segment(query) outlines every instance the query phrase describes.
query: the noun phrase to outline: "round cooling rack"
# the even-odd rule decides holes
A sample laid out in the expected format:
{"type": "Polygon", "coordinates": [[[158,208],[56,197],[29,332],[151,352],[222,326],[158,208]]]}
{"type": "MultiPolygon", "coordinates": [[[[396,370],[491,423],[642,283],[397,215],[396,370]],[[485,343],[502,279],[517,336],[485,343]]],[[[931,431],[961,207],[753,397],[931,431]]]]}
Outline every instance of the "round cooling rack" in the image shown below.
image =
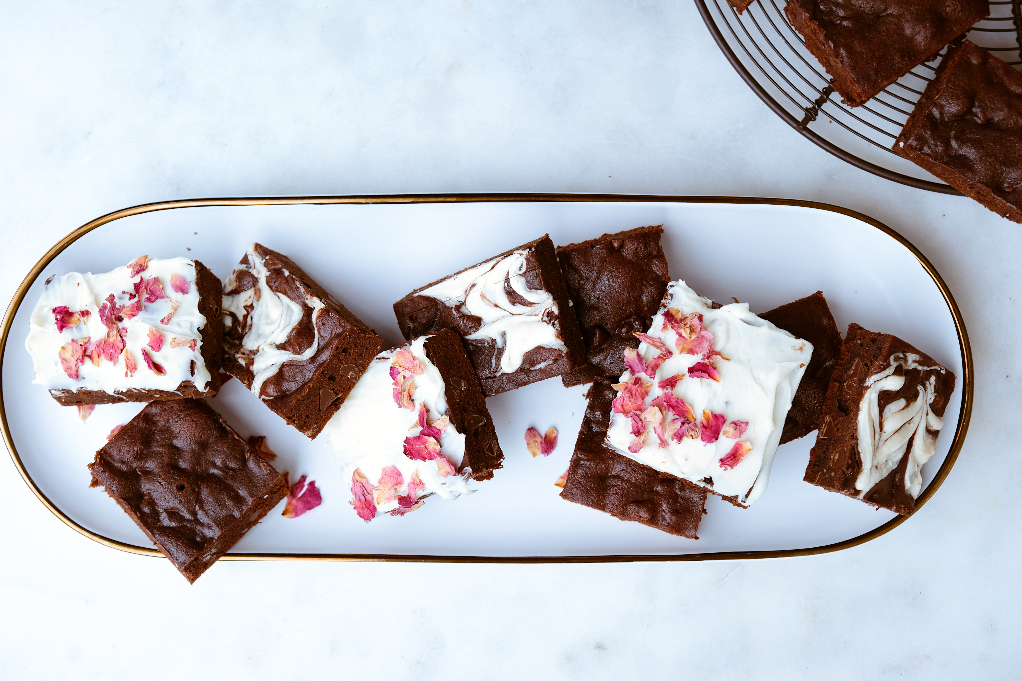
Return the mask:
{"type": "MultiPolygon", "coordinates": [[[[860,107],[847,107],[831,87],[830,78],[820,63],[805,47],[803,38],[791,27],[783,11],[785,0],[756,0],[740,15],[724,0],[695,0],[698,9],[716,42],[738,73],[762,100],[789,125],[826,151],[868,172],[914,187],[947,194],[960,193],[890,149],[927,85],[934,77],[937,60],[918,66],[860,107]]],[[[993,0],[990,4],[991,14],[970,30],[966,37],[1017,68],[1022,62],[1022,0],[993,0]]]]}

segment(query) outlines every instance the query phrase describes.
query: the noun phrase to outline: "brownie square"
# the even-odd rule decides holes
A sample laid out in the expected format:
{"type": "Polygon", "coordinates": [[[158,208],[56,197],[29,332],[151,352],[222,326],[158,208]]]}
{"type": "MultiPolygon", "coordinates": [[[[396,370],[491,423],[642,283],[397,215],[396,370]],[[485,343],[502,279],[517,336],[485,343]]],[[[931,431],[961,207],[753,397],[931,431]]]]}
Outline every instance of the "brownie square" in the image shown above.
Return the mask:
{"type": "Polygon", "coordinates": [[[819,291],[812,295],[778,307],[760,316],[767,321],[799,338],[810,342],[813,347],[812,357],[800,382],[786,417],[780,444],[801,438],[818,428],[830,379],[838,360],[842,341],[839,330],[823,294],[819,291]]]}
{"type": "Polygon", "coordinates": [[[850,324],[828,391],[816,444],[811,451],[805,481],[903,515],[911,513],[921,489],[921,467],[934,454],[936,439],[943,425],[942,416],[955,385],[955,375],[928,356],[895,336],[869,331],[855,324],[850,324]]]}
{"type": "Polygon", "coordinates": [[[634,333],[647,331],[669,284],[668,263],[660,244],[663,226],[649,226],[613,234],[605,234],[599,238],[558,248],[557,253],[576,317],[582,332],[588,363],[561,376],[565,387],[588,383],[602,377],[619,377],[624,371],[623,351],[627,348],[637,348],[640,342],[634,333]]]}
{"type": "Polygon", "coordinates": [[[90,467],[93,487],[101,485],[191,583],[213,563],[226,552],[288,493],[287,474],[278,473],[201,399],[184,399],[150,403],[98,451],[90,467]]]}
{"type": "Polygon", "coordinates": [[[1022,222],[1022,74],[1002,60],[966,40],[960,46],[951,49],[938,69],[935,79],[929,84],[892,148],[898,154],[910,160],[998,214],[1016,222],[1022,222]]]}
{"type": "Polygon", "coordinates": [[[309,438],[315,438],[339,407],[378,351],[382,341],[373,331],[289,259],[255,242],[225,284],[223,303],[225,334],[225,370],[257,394],[264,404],[309,438]]]}
{"type": "Polygon", "coordinates": [[[451,328],[463,338],[485,394],[490,396],[563,374],[585,362],[585,350],[553,244],[547,235],[416,290],[393,304],[401,334],[408,340],[451,328]]]}
{"type": "Polygon", "coordinates": [[[791,24],[804,38],[806,47],[821,63],[832,78],[833,87],[850,107],[861,105],[919,64],[936,58],[942,48],[988,14],[988,0],[788,0],[784,11],[791,24]]]}
{"type": "Polygon", "coordinates": [[[697,539],[697,529],[703,515],[707,492],[670,475],[656,470],[619,454],[604,443],[610,419],[612,401],[618,394],[607,380],[597,380],[589,390],[589,400],[561,495],[564,499],[608,513],[622,520],[638,522],[675,535],[697,539]]]}
{"type": "Polygon", "coordinates": [[[26,347],[33,359],[35,382],[44,385],[57,402],[65,406],[174,399],[215,395],[219,388],[223,340],[221,281],[199,261],[184,258],[154,259],[142,256],[126,266],[104,274],[73,273],[48,278],[33,313],[26,347]]]}

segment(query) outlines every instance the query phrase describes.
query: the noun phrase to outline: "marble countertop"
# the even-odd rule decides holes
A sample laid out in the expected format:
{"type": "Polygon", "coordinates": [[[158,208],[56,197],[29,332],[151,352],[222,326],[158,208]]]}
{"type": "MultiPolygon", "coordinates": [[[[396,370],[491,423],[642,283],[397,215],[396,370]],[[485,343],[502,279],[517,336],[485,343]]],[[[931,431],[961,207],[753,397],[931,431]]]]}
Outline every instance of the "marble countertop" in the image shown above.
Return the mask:
{"type": "Polygon", "coordinates": [[[652,674],[706,678],[1006,678],[1018,673],[1021,597],[1014,579],[1021,558],[1019,444],[1007,426],[1018,419],[1020,308],[1022,229],[967,199],[928,193],[875,177],[830,156],[788,128],[748,89],[714,45],[692,2],[577,0],[487,3],[471,0],[210,3],[53,1],[0,4],[0,224],[6,265],[0,269],[0,298],[8,301],[31,266],[67,232],[109,211],[148,202],[196,197],[443,192],[572,192],[789,197],[837,204],[875,217],[910,239],[937,267],[954,293],[970,330],[976,369],[975,407],[968,439],[950,476],[927,506],[895,531],[857,548],[811,558],[673,564],[487,565],[267,562],[221,563],[191,587],[162,561],[106,549],[63,526],[37,501],[10,463],[0,463],[0,511],[7,557],[0,568],[0,655],[8,678],[89,679],[177,677],[179,668],[207,678],[356,676],[370,678],[636,678],[652,674]]]}

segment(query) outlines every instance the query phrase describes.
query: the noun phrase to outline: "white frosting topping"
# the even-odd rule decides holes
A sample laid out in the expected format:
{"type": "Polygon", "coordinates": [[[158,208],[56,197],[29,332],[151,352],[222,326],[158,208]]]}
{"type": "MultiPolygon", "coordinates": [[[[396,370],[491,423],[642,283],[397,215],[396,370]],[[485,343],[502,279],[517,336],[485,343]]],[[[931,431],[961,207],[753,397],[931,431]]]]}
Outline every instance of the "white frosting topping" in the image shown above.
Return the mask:
{"type": "MultiPolygon", "coordinates": [[[[647,423],[645,444],[633,452],[637,445],[631,417],[614,410],[606,442],[624,455],[656,469],[690,481],[724,496],[733,496],[742,504],[751,505],[767,487],[769,472],[789,407],[812,353],[812,346],[751,313],[747,304],[731,304],[713,310],[710,301],[699,296],[682,281],[671,283],[660,311],[654,318],[648,335],[662,341],[673,354],[654,372],[655,378],[639,373],[644,384],[652,384],[641,409],[649,409],[652,402],[666,393],[657,382],[681,374],[685,376],[674,387],[664,386],[669,396],[680,398],[690,407],[701,432],[713,433],[713,428],[702,427],[704,410],[723,416],[725,425],[716,441],[704,442],[702,437],[668,437],[666,447],[647,423]],[[724,358],[682,353],[677,346],[678,334],[672,325],[665,328],[665,314],[702,315],[702,328],[712,334],[712,347],[724,358]],[[718,370],[720,382],[687,374],[700,369],[692,365],[702,362],[718,370]],[[730,428],[735,421],[749,424],[738,436],[730,428]],[[746,443],[744,456],[732,454],[737,443],[746,443]]],[[[643,341],[638,350],[647,363],[662,353],[643,341]]],[[[628,369],[620,378],[623,385],[634,377],[628,369]]]]}
{"type": "Polygon", "coordinates": [[[32,313],[26,347],[33,360],[36,382],[52,390],[97,390],[111,393],[130,389],[175,391],[182,381],[191,381],[202,391],[212,379],[201,355],[202,345],[200,331],[207,319],[198,311],[199,293],[197,289],[194,260],[180,258],[149,260],[146,268],[133,278],[127,265],[105,274],[73,273],[51,277],[32,313]],[[135,304],[134,284],[141,278],[148,279],[158,278],[166,297],[143,303],[136,317],[122,317],[116,324],[122,331],[112,333],[101,317],[100,311],[112,293],[117,309],[135,304]],[[96,355],[96,360],[86,356],[77,370],[77,380],[68,374],[60,359],[61,348],[76,340],[85,354],[94,343],[109,338],[113,344],[117,335],[123,339],[125,349],[116,351],[116,361],[96,355]],[[58,331],[55,308],[66,307],[73,326],[58,331]],[[172,287],[171,274],[182,276],[188,287],[188,293],[180,293],[172,287]],[[150,344],[150,329],[163,336],[162,348],[156,352],[150,344]],[[145,363],[144,351],[166,374],[160,375],[145,363]],[[137,367],[130,377],[126,359],[128,352],[137,367]],[[168,320],[173,304],[180,305],[168,320]]]}
{"type": "MultiPolygon", "coordinates": [[[[395,490],[397,495],[406,496],[413,473],[423,482],[423,488],[417,495],[419,499],[428,494],[435,494],[448,500],[473,491],[463,474],[442,476],[436,460],[413,460],[404,454],[404,441],[421,433],[418,421],[420,404],[426,406],[429,424],[448,414],[444,381],[438,369],[425,357],[424,344],[429,337],[425,335],[402,348],[409,350],[424,370],[422,374],[411,377],[415,384],[413,411],[395,403],[391,366],[395,353],[401,348],[380,353],[317,438],[332,450],[341,469],[345,484],[350,484],[356,468],[375,487],[381,479],[385,467],[394,466],[401,472],[402,483],[395,490]]],[[[448,425],[440,437],[440,452],[456,471],[461,465],[465,450],[465,436],[457,432],[453,425],[448,425]]],[[[393,499],[376,504],[378,514],[388,513],[398,508],[398,501],[393,499]]]]}
{"type": "Polygon", "coordinates": [[[944,421],[929,408],[935,397],[935,375],[931,375],[917,387],[917,397],[911,401],[901,398],[887,405],[881,415],[879,411],[879,400],[881,392],[901,390],[905,382],[905,374],[895,375],[895,369],[945,372],[941,366],[927,367],[918,364],[919,356],[913,353],[895,353],[890,358],[890,367],[866,379],[867,388],[862,398],[857,418],[858,444],[862,465],[862,469],[854,484],[862,497],[896,468],[907,451],[909,456],[905,478],[905,489],[913,498],[917,498],[922,485],[921,468],[934,454],[937,435],[944,421]]]}
{"type": "Polygon", "coordinates": [[[529,288],[525,278],[528,250],[519,250],[505,257],[492,260],[464,271],[421,291],[417,295],[435,298],[467,315],[479,317],[482,321],[481,327],[473,334],[466,336],[469,340],[492,339],[502,351],[500,367],[502,373],[513,373],[521,367],[524,356],[528,351],[538,347],[547,347],[566,351],[566,347],[549,320],[558,314],[557,307],[549,291],[529,288]],[[509,282],[511,289],[529,304],[518,304],[511,302],[505,288],[505,281],[509,282]]]}
{"type": "MultiPolygon", "coordinates": [[[[234,322],[229,312],[246,325],[242,343],[245,353],[244,358],[238,357],[255,374],[250,390],[258,396],[264,382],[275,374],[285,362],[293,360],[305,360],[310,358],[318,351],[319,333],[315,323],[319,312],[324,306],[324,302],[300,284],[306,304],[313,309],[312,319],[315,337],[311,345],[301,354],[295,354],[277,346],[283,345],[302,318],[303,312],[302,307],[283,294],[272,290],[267,283],[268,272],[264,260],[256,251],[253,243],[247,251],[248,266],[238,268],[249,271],[256,279],[256,285],[235,295],[224,295],[223,306],[225,329],[230,329],[234,322]],[[250,306],[251,310],[245,319],[246,308],[250,306]]],[[[233,291],[237,286],[236,273],[232,273],[225,284],[224,291],[233,291]]]]}

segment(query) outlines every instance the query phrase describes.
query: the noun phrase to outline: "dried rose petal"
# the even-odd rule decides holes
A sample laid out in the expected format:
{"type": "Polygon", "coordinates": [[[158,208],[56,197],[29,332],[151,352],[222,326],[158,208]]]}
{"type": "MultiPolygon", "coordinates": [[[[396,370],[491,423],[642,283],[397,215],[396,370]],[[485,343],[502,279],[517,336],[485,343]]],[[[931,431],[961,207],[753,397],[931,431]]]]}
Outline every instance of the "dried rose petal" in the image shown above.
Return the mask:
{"type": "Polygon", "coordinates": [[[555,481],[554,485],[560,488],[564,488],[566,484],[567,478],[570,468],[569,468],[555,481]]]}
{"type": "Polygon", "coordinates": [[[197,348],[197,339],[181,339],[173,336],[169,342],[169,348],[188,347],[193,351],[197,348]]]}
{"type": "Polygon", "coordinates": [[[702,412],[700,440],[707,444],[716,442],[719,438],[721,430],[726,420],[726,416],[722,414],[717,414],[707,409],[702,412]]]}
{"type": "Polygon", "coordinates": [[[638,412],[633,412],[628,415],[631,423],[631,435],[638,436],[642,434],[646,429],[646,423],[638,412]]]}
{"type": "Polygon", "coordinates": [[[719,372],[712,366],[704,362],[697,362],[690,367],[688,371],[688,375],[694,378],[704,378],[713,380],[719,382],[719,372]]]}
{"type": "Polygon", "coordinates": [[[153,303],[160,299],[167,298],[163,285],[159,277],[146,278],[142,277],[134,285],[135,294],[146,303],[153,303]]]}
{"type": "Polygon", "coordinates": [[[392,362],[392,366],[396,367],[412,375],[420,375],[424,373],[424,369],[415,357],[413,353],[406,349],[401,349],[395,352],[392,362]]]}
{"type": "Polygon", "coordinates": [[[417,423],[418,427],[423,428],[427,426],[428,422],[428,410],[424,403],[420,403],[419,410],[417,418],[417,423]]]}
{"type": "Polygon", "coordinates": [[[648,435],[648,433],[644,431],[643,433],[634,439],[632,441],[629,445],[628,449],[631,453],[635,454],[639,452],[645,445],[648,435]]]}
{"type": "Polygon", "coordinates": [[[165,337],[163,333],[154,328],[150,327],[148,331],[148,347],[152,349],[155,353],[161,351],[164,343],[165,337]]]}
{"type": "Polygon", "coordinates": [[[170,281],[171,289],[176,292],[183,295],[187,295],[190,289],[188,281],[181,275],[174,273],[170,275],[170,281]]]}
{"type": "Polygon", "coordinates": [[[79,369],[84,363],[85,356],[84,349],[91,339],[87,337],[70,341],[59,349],[58,354],[62,368],[69,377],[74,380],[79,380],[79,369]]]}
{"type": "Polygon", "coordinates": [[[694,421],[695,417],[693,409],[686,403],[684,399],[677,397],[672,393],[666,392],[651,401],[651,405],[670,411],[684,421],[694,421]]]}
{"type": "Polygon", "coordinates": [[[396,466],[389,465],[384,467],[379,481],[375,487],[374,498],[377,505],[382,505],[390,502],[396,500],[398,496],[397,491],[404,481],[402,473],[396,466]]]}
{"type": "Polygon", "coordinates": [[[441,454],[435,459],[437,463],[440,477],[445,477],[457,475],[457,471],[447,458],[441,454]]]}
{"type": "Polygon", "coordinates": [[[634,335],[641,341],[663,353],[667,354],[669,357],[673,355],[663,340],[660,339],[641,332],[636,332],[634,335]]]}
{"type": "Polygon", "coordinates": [[[51,309],[54,316],[57,329],[59,333],[66,329],[76,327],[81,321],[83,315],[88,317],[88,311],[76,312],[72,311],[66,306],[58,306],[51,309]]]}
{"type": "Polygon", "coordinates": [[[615,413],[628,414],[634,411],[642,411],[644,408],[644,401],[653,384],[645,383],[639,376],[633,376],[626,384],[615,384],[614,387],[621,393],[612,401],[612,408],[615,413]]]}
{"type": "Polygon", "coordinates": [[[126,424],[120,424],[122,425],[117,425],[112,428],[110,432],[106,437],[108,441],[112,439],[124,426],[126,424]]]}
{"type": "Polygon", "coordinates": [[[685,439],[698,439],[700,436],[700,431],[698,423],[694,420],[690,421],[681,420],[679,428],[672,436],[672,438],[675,442],[680,443],[685,439]]]}
{"type": "Polygon", "coordinates": [[[353,498],[350,503],[355,509],[358,516],[365,521],[368,522],[375,518],[377,510],[374,500],[373,487],[360,469],[356,469],[352,476],[352,483],[351,490],[353,498]]]}
{"type": "Polygon", "coordinates": [[[118,322],[123,321],[123,309],[116,304],[114,294],[109,294],[104,303],[100,306],[98,314],[101,321],[107,328],[111,332],[116,332],[118,322]]]}
{"type": "Polygon", "coordinates": [[[160,320],[160,324],[167,325],[176,313],[181,306],[181,303],[175,300],[170,300],[170,309],[167,315],[166,315],[160,320]]]}
{"type": "Polygon", "coordinates": [[[401,516],[420,507],[422,503],[418,498],[418,494],[422,492],[424,488],[424,484],[419,477],[417,471],[413,471],[408,487],[408,492],[406,495],[397,497],[398,507],[389,513],[393,516],[401,516]]]}
{"type": "Polygon", "coordinates": [[[421,461],[433,460],[440,456],[440,445],[434,438],[422,435],[419,435],[405,438],[402,452],[410,459],[421,461]]]}
{"type": "Polygon", "coordinates": [[[731,450],[723,457],[719,461],[720,468],[724,470],[730,470],[736,467],[744,458],[752,448],[752,444],[747,441],[740,441],[735,443],[731,450]]]}
{"type": "Polygon", "coordinates": [[[528,450],[533,457],[540,456],[547,456],[553,451],[556,446],[558,437],[558,432],[556,428],[550,428],[542,437],[536,428],[530,427],[525,434],[525,439],[528,450]]]}
{"type": "Polygon", "coordinates": [[[652,426],[654,433],[658,438],[660,448],[665,448],[669,446],[663,423],[664,419],[664,414],[659,407],[651,406],[642,413],[642,420],[652,426]]]}
{"type": "Polygon", "coordinates": [[[628,347],[623,350],[624,363],[627,370],[631,372],[633,376],[647,373],[645,361],[642,355],[639,354],[636,349],[628,347]]]}
{"type": "Polygon", "coordinates": [[[142,272],[146,270],[150,261],[147,255],[142,255],[130,262],[127,266],[129,270],[129,276],[133,278],[133,277],[137,276],[142,272]]]}
{"type": "Polygon", "coordinates": [[[296,518],[322,504],[322,496],[314,481],[309,481],[306,485],[306,475],[302,475],[296,483],[290,490],[286,498],[285,508],[281,514],[287,518],[296,518]]]}
{"type": "Polygon", "coordinates": [[[722,432],[723,437],[730,439],[737,439],[743,436],[749,424],[745,421],[734,420],[727,424],[727,425],[722,432]]]}
{"type": "Polygon", "coordinates": [[[265,436],[249,436],[247,443],[249,448],[266,461],[271,462],[277,459],[277,455],[267,447],[265,436]]]}
{"type": "Polygon", "coordinates": [[[163,376],[167,374],[163,366],[153,360],[148,351],[143,346],[141,353],[145,362],[150,370],[158,376],[163,376]]]}
{"type": "Polygon", "coordinates": [[[121,309],[120,312],[122,319],[130,319],[135,317],[142,311],[143,305],[141,299],[136,299],[121,309]]]}
{"type": "Polygon", "coordinates": [[[414,406],[413,397],[416,390],[416,386],[414,381],[408,381],[403,384],[399,396],[399,405],[404,408],[411,410],[414,410],[414,406]]]}
{"type": "Polygon", "coordinates": [[[677,374],[676,375],[660,380],[657,385],[660,390],[667,392],[673,391],[679,382],[684,379],[684,374],[677,374]]]}
{"type": "Polygon", "coordinates": [[[445,415],[429,424],[430,426],[435,429],[441,434],[443,434],[449,426],[449,417],[445,413],[445,415]]]}
{"type": "Polygon", "coordinates": [[[132,377],[137,370],[137,363],[132,353],[127,348],[124,352],[125,358],[125,367],[126,365],[125,377],[132,377]]]}
{"type": "Polygon", "coordinates": [[[94,410],[96,405],[92,404],[88,404],[86,405],[77,405],[77,409],[79,414],[79,418],[84,422],[94,410]]]}

